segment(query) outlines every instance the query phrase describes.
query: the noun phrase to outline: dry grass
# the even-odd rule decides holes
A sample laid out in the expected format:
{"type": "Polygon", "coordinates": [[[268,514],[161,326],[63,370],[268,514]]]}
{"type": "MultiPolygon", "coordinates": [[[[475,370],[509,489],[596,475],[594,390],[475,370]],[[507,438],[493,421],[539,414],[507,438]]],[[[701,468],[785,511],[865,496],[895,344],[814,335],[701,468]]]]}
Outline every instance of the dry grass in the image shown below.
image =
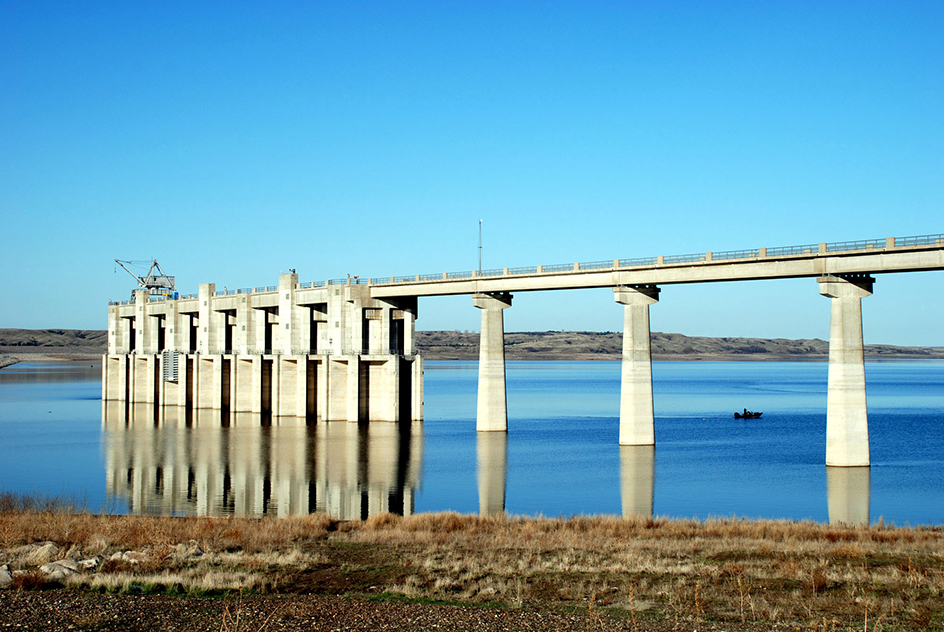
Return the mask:
{"type": "Polygon", "coordinates": [[[63,555],[73,557],[98,555],[107,560],[99,572],[69,577],[69,585],[124,592],[137,589],[189,594],[217,591],[328,591],[399,595],[403,598],[455,602],[501,602],[512,608],[543,604],[629,618],[633,623],[654,617],[676,622],[707,621],[788,625],[808,629],[925,629],[940,625],[944,611],[944,528],[842,527],[787,521],[625,519],[605,516],[564,519],[486,517],[445,513],[399,517],[382,513],[363,522],[340,522],[322,515],[277,519],[104,516],[37,511],[0,512],[1,562],[27,571],[25,544],[52,541],[63,555]],[[138,560],[109,559],[115,552],[139,551],[138,560]],[[299,584],[299,577],[314,574],[309,584],[299,584]]]}

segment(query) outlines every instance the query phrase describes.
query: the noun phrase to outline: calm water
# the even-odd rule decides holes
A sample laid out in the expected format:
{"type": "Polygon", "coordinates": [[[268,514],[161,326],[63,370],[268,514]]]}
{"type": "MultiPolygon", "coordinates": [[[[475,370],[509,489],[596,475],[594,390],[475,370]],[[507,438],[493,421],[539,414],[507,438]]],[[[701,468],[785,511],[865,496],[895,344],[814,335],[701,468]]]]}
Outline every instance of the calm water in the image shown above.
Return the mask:
{"type": "Polygon", "coordinates": [[[477,365],[473,362],[426,363],[426,421],[406,427],[377,423],[363,427],[337,422],[308,427],[294,421],[207,412],[177,414],[176,409],[111,406],[102,411],[99,370],[24,363],[0,370],[0,490],[73,495],[92,506],[118,512],[225,514],[296,513],[316,509],[342,517],[361,517],[377,511],[499,511],[550,515],[639,513],[685,517],[738,516],[886,521],[898,524],[944,524],[944,361],[868,363],[866,367],[870,420],[872,468],[825,468],[826,363],[653,363],[656,449],[618,447],[619,364],[606,362],[508,363],[508,436],[475,433],[477,365]],[[745,407],[765,412],[762,420],[733,420],[733,412],[745,407]]]}

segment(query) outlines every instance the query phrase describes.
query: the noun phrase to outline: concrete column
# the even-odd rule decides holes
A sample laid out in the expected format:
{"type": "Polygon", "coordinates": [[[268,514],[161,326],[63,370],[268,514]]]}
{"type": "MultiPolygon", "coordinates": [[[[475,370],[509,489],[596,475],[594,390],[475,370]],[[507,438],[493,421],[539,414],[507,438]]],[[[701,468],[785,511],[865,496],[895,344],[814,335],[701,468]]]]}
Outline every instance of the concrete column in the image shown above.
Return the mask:
{"type": "Polygon", "coordinates": [[[829,524],[868,525],[870,509],[870,467],[827,467],[827,486],[828,518],[829,524]]]}
{"type": "Polygon", "coordinates": [[[253,355],[252,362],[251,390],[252,392],[250,410],[251,413],[258,414],[262,413],[262,399],[263,365],[264,359],[262,355],[253,355]]]}
{"type": "Polygon", "coordinates": [[[309,367],[308,356],[296,356],[296,390],[295,413],[295,417],[306,417],[307,413],[308,391],[308,373],[309,367]]]}
{"type": "Polygon", "coordinates": [[[621,286],[614,289],[614,299],[624,306],[624,321],[619,440],[620,445],[654,445],[654,421],[652,387],[649,306],[658,301],[659,288],[652,286],[621,286]]]}
{"type": "Polygon", "coordinates": [[[299,314],[294,298],[298,277],[294,272],[279,275],[278,295],[279,301],[279,327],[278,340],[273,339],[274,353],[291,354],[293,350],[301,347],[299,314]]]}
{"type": "Polygon", "coordinates": [[[861,307],[861,298],[871,295],[874,279],[867,275],[821,276],[818,280],[820,294],[831,298],[828,381],[826,448],[826,466],[870,466],[861,307]]]}
{"type": "Polygon", "coordinates": [[[626,517],[634,516],[645,517],[653,517],[655,450],[654,445],[623,445],[619,447],[620,453],[620,468],[622,515],[626,517]]]}
{"type": "Polygon", "coordinates": [[[233,353],[241,355],[245,355],[249,353],[255,338],[255,328],[252,321],[253,311],[248,301],[248,295],[238,295],[236,315],[235,333],[233,343],[233,353]]]}
{"type": "Polygon", "coordinates": [[[417,355],[412,362],[412,374],[411,378],[412,384],[412,421],[421,421],[424,417],[424,377],[423,358],[417,355]]]}
{"type": "Polygon", "coordinates": [[[513,296],[509,293],[473,294],[473,305],[482,310],[478,388],[477,419],[477,431],[507,431],[507,406],[505,382],[505,371],[502,310],[511,306],[513,296]]]}
{"type": "Polygon", "coordinates": [[[347,374],[346,415],[347,422],[359,422],[360,400],[360,355],[348,356],[347,374]]]}
{"type": "Polygon", "coordinates": [[[207,354],[211,353],[211,349],[210,340],[216,341],[215,333],[216,315],[212,311],[212,307],[210,303],[215,292],[215,284],[211,283],[199,284],[198,302],[199,316],[199,327],[197,333],[197,352],[203,354],[207,354]]]}
{"type": "Polygon", "coordinates": [[[477,438],[477,464],[479,503],[479,514],[484,516],[501,514],[505,512],[507,468],[507,433],[478,433],[477,438]]]}
{"type": "Polygon", "coordinates": [[[150,353],[149,336],[150,324],[147,314],[147,306],[149,302],[149,292],[145,289],[134,290],[134,300],[135,306],[134,311],[133,330],[131,333],[135,340],[134,348],[136,353],[150,353]]]}

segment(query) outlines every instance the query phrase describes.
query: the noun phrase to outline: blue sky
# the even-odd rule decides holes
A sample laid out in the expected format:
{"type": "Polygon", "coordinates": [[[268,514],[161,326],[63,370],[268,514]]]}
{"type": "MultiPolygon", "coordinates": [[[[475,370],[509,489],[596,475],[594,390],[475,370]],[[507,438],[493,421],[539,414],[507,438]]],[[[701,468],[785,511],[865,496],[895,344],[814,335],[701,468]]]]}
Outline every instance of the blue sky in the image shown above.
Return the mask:
{"type": "MultiPolygon", "coordinates": [[[[505,267],[938,233],[944,233],[944,5],[937,3],[540,2],[134,3],[16,2],[0,2],[0,206],[4,237],[0,257],[0,327],[105,328],[107,300],[126,298],[135,283],[111,261],[156,257],[186,293],[205,281],[232,288],[275,283],[279,273],[296,267],[302,280],[466,270],[476,267],[478,219],[484,220],[484,267],[505,267]]],[[[829,305],[811,280],[666,287],[651,312],[652,330],[716,336],[828,337],[829,305]]],[[[863,305],[866,342],[944,345],[944,273],[881,276],[863,305]]],[[[623,316],[607,290],[520,294],[505,315],[507,330],[620,330],[623,316]]],[[[422,299],[418,328],[478,330],[480,316],[469,297],[422,299]]]]}

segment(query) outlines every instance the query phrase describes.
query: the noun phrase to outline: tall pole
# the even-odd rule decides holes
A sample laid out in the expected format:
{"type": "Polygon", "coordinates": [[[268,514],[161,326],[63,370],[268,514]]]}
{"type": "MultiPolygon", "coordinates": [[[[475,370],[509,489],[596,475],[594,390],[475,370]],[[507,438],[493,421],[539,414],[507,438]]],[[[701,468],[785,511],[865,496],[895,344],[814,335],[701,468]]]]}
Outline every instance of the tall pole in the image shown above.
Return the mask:
{"type": "Polygon", "coordinates": [[[479,222],[478,247],[478,272],[481,276],[482,268],[482,219],[480,219],[479,222]]]}

